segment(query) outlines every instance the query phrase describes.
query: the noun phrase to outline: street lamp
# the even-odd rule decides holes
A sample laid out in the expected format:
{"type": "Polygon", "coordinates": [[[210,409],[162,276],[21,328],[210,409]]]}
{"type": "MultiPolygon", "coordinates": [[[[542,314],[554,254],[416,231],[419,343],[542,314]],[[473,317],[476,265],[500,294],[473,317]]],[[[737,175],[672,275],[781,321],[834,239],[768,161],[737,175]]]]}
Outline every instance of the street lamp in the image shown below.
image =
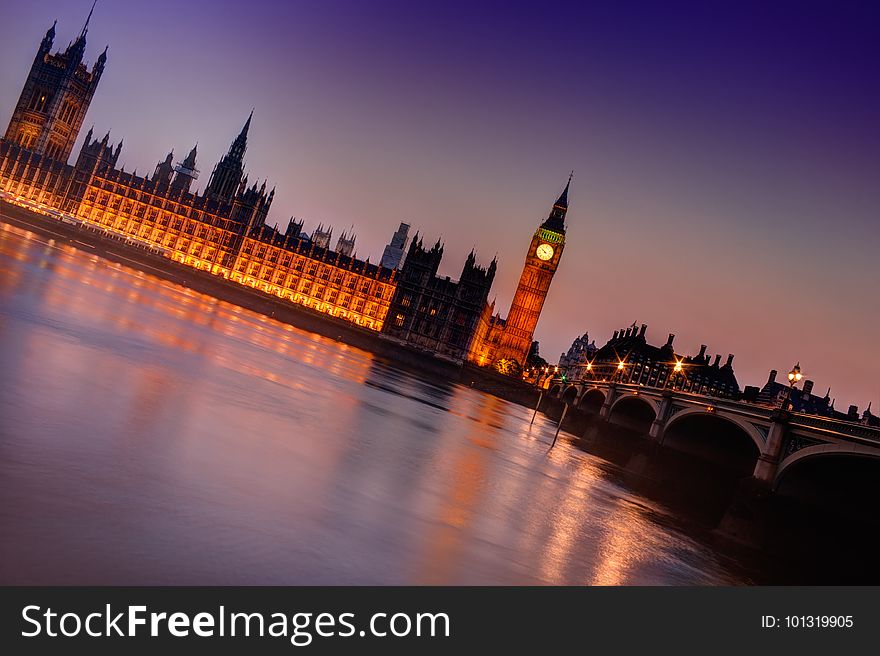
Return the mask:
{"type": "Polygon", "coordinates": [[[673,388],[675,390],[675,385],[676,379],[678,375],[682,374],[683,370],[682,359],[676,359],[675,364],[673,368],[672,374],[666,378],[664,385],[664,390],[667,386],[670,378],[672,378],[673,388]]]}
{"type": "Polygon", "coordinates": [[[803,376],[798,362],[788,374],[789,386],[787,394],[782,405],[782,410],[787,410],[791,404],[791,400],[792,392],[798,382],[800,382],[803,376]]]}

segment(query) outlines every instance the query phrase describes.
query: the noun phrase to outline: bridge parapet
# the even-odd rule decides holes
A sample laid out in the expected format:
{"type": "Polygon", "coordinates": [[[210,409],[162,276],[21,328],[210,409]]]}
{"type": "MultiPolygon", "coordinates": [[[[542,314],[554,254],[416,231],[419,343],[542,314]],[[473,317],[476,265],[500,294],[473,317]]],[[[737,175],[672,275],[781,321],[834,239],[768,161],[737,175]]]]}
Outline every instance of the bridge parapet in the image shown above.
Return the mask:
{"type": "Polygon", "coordinates": [[[842,421],[830,418],[811,415],[799,414],[794,414],[790,423],[794,428],[800,426],[820,429],[828,432],[866,439],[880,443],[880,428],[877,428],[851,422],[842,421]]]}
{"type": "MultiPolygon", "coordinates": [[[[590,380],[553,380],[550,393],[577,407],[591,391],[598,390],[603,396],[599,419],[616,422],[614,409],[627,404],[627,398],[639,397],[655,414],[646,436],[663,445],[667,430],[695,416],[710,415],[739,427],[758,449],[759,454],[752,476],[755,480],[774,489],[784,474],[793,466],[807,458],[823,458],[849,456],[880,458],[880,429],[853,422],[792,412],[775,407],[665,388],[649,387],[637,384],[590,380]]],[[[592,408],[597,407],[593,397],[592,408]]]]}
{"type": "MultiPolygon", "coordinates": [[[[565,389],[575,386],[579,389],[578,398],[591,389],[598,389],[606,393],[613,388],[618,395],[638,393],[650,396],[659,401],[660,397],[671,394],[678,405],[687,404],[710,406],[717,409],[724,409],[758,418],[769,418],[779,409],[774,407],[675,390],[642,386],[637,384],[596,381],[573,380],[566,384],[565,389]]],[[[838,434],[869,439],[880,442],[880,428],[866,426],[862,424],[825,417],[791,412],[790,424],[794,427],[816,428],[838,434]]]]}
{"type": "Polygon", "coordinates": [[[662,444],[667,428],[689,417],[708,413],[739,426],[757,447],[760,453],[753,475],[760,482],[775,485],[783,471],[805,457],[827,457],[833,455],[858,453],[863,456],[880,457],[880,429],[859,424],[830,418],[783,411],[775,407],[663,388],[646,387],[638,384],[588,380],[557,380],[555,390],[556,396],[576,405],[592,390],[599,390],[605,396],[598,415],[604,421],[614,421],[613,410],[628,397],[639,396],[653,411],[655,416],[647,436],[662,444]]]}

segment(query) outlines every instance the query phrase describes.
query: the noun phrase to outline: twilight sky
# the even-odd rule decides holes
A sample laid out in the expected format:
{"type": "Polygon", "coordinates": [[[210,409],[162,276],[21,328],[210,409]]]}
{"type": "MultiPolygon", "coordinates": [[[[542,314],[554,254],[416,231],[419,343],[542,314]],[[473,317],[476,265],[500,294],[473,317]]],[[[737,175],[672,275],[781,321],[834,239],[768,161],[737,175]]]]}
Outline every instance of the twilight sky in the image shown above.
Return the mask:
{"type": "MultiPolygon", "coordinates": [[[[734,353],[739,384],[762,384],[770,367],[785,372],[798,360],[821,394],[830,385],[838,406],[880,404],[880,294],[880,83],[880,10],[873,2],[607,2],[597,3],[284,1],[99,1],[90,26],[86,58],[91,63],[108,43],[108,65],[84,125],[126,140],[121,159],[127,169],[149,174],[171,147],[180,158],[199,141],[200,190],[254,106],[247,161],[251,180],[266,178],[278,187],[269,222],[285,224],[291,215],[305,218],[308,233],[320,221],[340,230],[355,225],[358,255],[375,261],[401,219],[447,246],[441,274],[457,277],[472,246],[485,264],[497,253],[500,266],[493,291],[505,316],[530,238],[574,168],[565,252],[537,331],[543,356],[554,362],[575,336],[587,330],[601,345],[615,329],[643,321],[654,344],[674,331],[677,350],[691,355],[705,342],[711,354],[734,353]]],[[[4,130],[40,39],[57,17],[56,47],[63,47],[80,31],[90,0],[3,3],[0,9],[0,123],[4,130]]]]}

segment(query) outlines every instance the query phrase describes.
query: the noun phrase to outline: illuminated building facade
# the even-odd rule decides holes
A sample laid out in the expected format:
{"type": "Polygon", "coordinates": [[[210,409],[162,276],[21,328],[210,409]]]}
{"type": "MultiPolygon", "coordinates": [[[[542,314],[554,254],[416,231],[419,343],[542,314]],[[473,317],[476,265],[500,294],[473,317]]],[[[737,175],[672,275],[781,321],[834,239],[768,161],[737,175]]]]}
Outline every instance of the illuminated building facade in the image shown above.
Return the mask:
{"type": "Polygon", "coordinates": [[[197,147],[175,165],[173,151],[157,164],[152,176],[140,176],[116,168],[123,143],[111,144],[109,133],[99,140],[89,130],[74,166],[66,162],[107,57],[103,53],[90,74],[81,63],[87,28],[65,53],[50,55],[55,26],[45,36],[0,148],[0,190],[53,209],[114,233],[157,248],[171,259],[370,329],[380,331],[396,288],[397,272],[354,258],[355,235],[343,232],[334,251],[330,249],[330,229],[319,228],[312,240],[302,231],[303,223],[291,219],[284,233],[265,224],[275,193],[266,189],[266,183],[249,185],[243,170],[253,111],[227,151],[214,168],[203,195],[190,190],[198,177],[197,147]],[[31,108],[36,92],[46,96],[46,102],[31,108]],[[68,109],[70,97],[76,101],[75,113],[68,109]]]}
{"type": "Polygon", "coordinates": [[[533,341],[534,332],[553,277],[558,267],[565,242],[565,218],[568,208],[568,195],[571,179],[571,175],[565,188],[554,204],[548,217],[536,230],[529,245],[523,270],[506,320],[493,313],[494,306],[484,308],[478,323],[476,334],[468,356],[469,360],[480,365],[493,365],[502,373],[516,374],[523,368],[533,341]]]}
{"type": "Polygon", "coordinates": [[[398,284],[389,311],[384,331],[389,336],[453,361],[461,362],[467,359],[496,271],[496,262],[494,258],[487,268],[477,265],[473,250],[468,256],[458,281],[436,275],[444,252],[439,240],[432,248],[425,248],[417,233],[411,241],[406,258],[399,272],[398,284]]]}
{"type": "Polygon", "coordinates": [[[381,330],[397,285],[395,272],[316,245],[308,239],[291,237],[264,225],[259,231],[246,237],[229,277],[233,280],[376,331],[381,330]]]}
{"type": "MultiPolygon", "coordinates": [[[[247,186],[247,178],[240,178],[231,201],[224,201],[216,194],[198,196],[188,191],[195,165],[195,148],[173,175],[169,173],[170,155],[156,167],[153,180],[126,173],[115,168],[119,148],[114,149],[104,141],[91,141],[89,134],[73,174],[89,178],[75,211],[77,217],[163,248],[171,259],[371,329],[381,330],[395,287],[395,273],[317,244],[302,234],[302,223],[291,220],[285,233],[264,224],[275,192],[266,192],[266,184],[247,186]]],[[[230,151],[243,152],[235,141],[230,151]]]]}

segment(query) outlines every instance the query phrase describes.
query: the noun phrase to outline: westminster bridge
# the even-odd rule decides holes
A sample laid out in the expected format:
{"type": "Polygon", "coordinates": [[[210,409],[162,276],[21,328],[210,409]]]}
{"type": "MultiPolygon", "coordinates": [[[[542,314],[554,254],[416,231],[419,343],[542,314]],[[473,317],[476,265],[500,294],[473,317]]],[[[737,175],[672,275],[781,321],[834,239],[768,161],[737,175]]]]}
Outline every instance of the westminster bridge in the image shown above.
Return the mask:
{"type": "Polygon", "coordinates": [[[668,389],[653,388],[635,384],[611,382],[554,380],[549,384],[547,394],[589,415],[598,415],[600,420],[638,431],[661,446],[690,433],[690,451],[704,451],[698,455],[712,457],[712,445],[700,445],[701,437],[711,433],[739,449],[743,462],[751,468],[754,479],[775,489],[788,471],[803,461],[846,456],[874,460],[880,466],[880,429],[856,423],[792,412],[767,406],[668,389]]]}

